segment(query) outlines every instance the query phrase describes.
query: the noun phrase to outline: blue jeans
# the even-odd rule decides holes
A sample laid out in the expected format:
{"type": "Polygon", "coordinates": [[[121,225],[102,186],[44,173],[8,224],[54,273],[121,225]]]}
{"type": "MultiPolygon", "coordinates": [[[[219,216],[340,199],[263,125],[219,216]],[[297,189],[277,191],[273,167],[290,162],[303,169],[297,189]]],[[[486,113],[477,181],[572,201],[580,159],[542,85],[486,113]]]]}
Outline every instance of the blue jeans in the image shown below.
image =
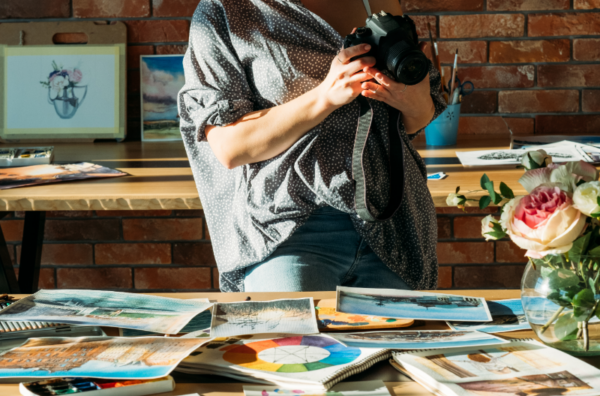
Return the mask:
{"type": "Polygon", "coordinates": [[[335,290],[337,285],[373,288],[409,289],[405,282],[384,264],[355,230],[349,215],[331,207],[324,207],[315,211],[304,225],[297,229],[295,233],[278,247],[265,261],[246,268],[244,281],[245,291],[251,292],[266,291],[328,291],[335,290]]]}

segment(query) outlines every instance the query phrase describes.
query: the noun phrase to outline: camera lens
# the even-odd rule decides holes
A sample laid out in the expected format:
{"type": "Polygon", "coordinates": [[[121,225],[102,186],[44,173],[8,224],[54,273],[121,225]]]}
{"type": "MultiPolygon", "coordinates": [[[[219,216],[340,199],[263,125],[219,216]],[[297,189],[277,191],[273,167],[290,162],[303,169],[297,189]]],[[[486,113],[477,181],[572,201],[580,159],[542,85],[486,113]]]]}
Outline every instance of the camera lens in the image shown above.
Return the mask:
{"type": "Polygon", "coordinates": [[[410,51],[412,52],[403,58],[400,62],[396,71],[396,77],[397,81],[402,82],[408,85],[413,85],[418,83],[424,79],[428,72],[429,66],[428,60],[421,51],[410,51]]]}

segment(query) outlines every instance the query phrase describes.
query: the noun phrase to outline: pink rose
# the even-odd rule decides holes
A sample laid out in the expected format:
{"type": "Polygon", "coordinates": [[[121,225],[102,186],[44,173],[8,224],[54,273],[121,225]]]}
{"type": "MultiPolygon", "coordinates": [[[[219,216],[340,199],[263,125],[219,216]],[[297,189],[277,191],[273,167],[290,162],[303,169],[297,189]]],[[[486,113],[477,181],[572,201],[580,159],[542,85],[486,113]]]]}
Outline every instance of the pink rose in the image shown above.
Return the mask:
{"type": "Polygon", "coordinates": [[[73,70],[69,70],[68,72],[70,81],[71,81],[75,83],[79,83],[81,81],[82,77],[82,73],[79,69],[75,69],[73,70]]]}

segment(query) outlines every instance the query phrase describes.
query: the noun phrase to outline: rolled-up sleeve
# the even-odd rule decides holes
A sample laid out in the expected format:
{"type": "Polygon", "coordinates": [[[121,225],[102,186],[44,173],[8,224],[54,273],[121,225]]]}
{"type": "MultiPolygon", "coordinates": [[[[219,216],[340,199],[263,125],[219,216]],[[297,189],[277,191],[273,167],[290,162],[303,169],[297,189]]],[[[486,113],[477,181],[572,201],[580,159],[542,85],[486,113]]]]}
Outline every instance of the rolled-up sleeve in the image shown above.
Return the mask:
{"type": "Polygon", "coordinates": [[[247,113],[254,111],[254,100],[243,67],[236,53],[228,27],[225,11],[219,3],[213,0],[202,0],[195,12],[190,30],[189,46],[184,58],[185,85],[179,93],[178,102],[181,130],[182,135],[195,134],[197,141],[206,140],[205,129],[207,125],[222,126],[231,124],[247,113]]]}

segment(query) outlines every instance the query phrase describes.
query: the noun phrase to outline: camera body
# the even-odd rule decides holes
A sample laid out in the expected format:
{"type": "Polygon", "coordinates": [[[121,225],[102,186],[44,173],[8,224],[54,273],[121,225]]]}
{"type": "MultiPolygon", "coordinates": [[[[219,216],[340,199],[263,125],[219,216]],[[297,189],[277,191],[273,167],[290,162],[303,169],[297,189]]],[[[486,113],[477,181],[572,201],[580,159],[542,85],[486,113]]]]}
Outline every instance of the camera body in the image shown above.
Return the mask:
{"type": "Polygon", "coordinates": [[[426,76],[429,70],[429,61],[419,48],[415,24],[409,16],[394,16],[382,11],[378,14],[374,14],[367,18],[365,27],[358,28],[354,33],[347,36],[344,40],[344,49],[361,44],[368,44],[372,46],[369,52],[353,59],[372,55],[376,60],[376,67],[381,71],[388,70],[397,82],[401,82],[407,85],[413,85],[422,81],[426,76]]]}

